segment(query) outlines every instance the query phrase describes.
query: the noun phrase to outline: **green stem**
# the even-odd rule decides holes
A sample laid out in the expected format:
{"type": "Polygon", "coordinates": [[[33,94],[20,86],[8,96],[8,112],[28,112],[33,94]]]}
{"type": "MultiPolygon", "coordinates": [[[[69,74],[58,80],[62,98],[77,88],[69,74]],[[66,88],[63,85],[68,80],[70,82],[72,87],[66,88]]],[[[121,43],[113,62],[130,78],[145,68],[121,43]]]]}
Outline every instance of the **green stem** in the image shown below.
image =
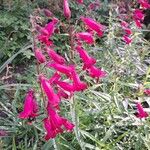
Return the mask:
{"type": "Polygon", "coordinates": [[[79,144],[81,148],[81,150],[85,150],[84,142],[82,141],[81,136],[79,130],[78,121],[76,109],[76,104],[74,98],[75,97],[72,97],[70,103],[71,101],[71,108],[72,122],[73,122],[75,126],[74,129],[75,135],[79,144]]]}
{"type": "Polygon", "coordinates": [[[59,150],[58,146],[55,139],[51,140],[53,141],[54,150],[59,150]]]}

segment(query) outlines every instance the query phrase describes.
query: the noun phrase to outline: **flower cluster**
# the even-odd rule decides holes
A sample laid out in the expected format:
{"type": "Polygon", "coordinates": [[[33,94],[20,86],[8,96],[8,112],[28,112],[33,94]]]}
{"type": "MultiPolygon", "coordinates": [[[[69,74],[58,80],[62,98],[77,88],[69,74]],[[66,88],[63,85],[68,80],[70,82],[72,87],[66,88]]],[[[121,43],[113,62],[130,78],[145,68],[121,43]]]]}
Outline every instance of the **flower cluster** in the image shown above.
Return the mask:
{"type": "Polygon", "coordinates": [[[142,10],[138,9],[135,9],[133,15],[133,20],[134,20],[137,27],[140,28],[142,27],[142,23],[141,23],[144,19],[144,15],[142,10]]]}
{"type": "Polygon", "coordinates": [[[121,24],[122,29],[124,30],[124,34],[123,39],[124,40],[126,44],[130,44],[132,41],[132,40],[130,36],[132,35],[132,31],[129,26],[129,25],[126,21],[122,21],[121,24]]]}
{"type": "Polygon", "coordinates": [[[149,116],[147,112],[145,112],[143,107],[141,103],[139,101],[136,105],[137,109],[137,112],[136,117],[141,118],[139,119],[146,118],[149,116]]]}
{"type": "Polygon", "coordinates": [[[123,41],[127,44],[130,44],[132,41],[132,33],[133,35],[131,28],[130,29],[130,24],[127,22],[130,22],[132,19],[135,23],[135,24],[138,28],[142,28],[142,23],[144,19],[145,15],[144,17],[144,10],[149,9],[150,7],[150,5],[148,1],[146,0],[137,0],[137,3],[139,3],[139,8],[134,9],[132,8],[129,9],[130,5],[126,5],[126,3],[122,1],[121,3],[120,1],[119,12],[119,18],[121,21],[121,26],[124,32],[123,37],[122,36],[123,41]],[[131,15],[128,14],[131,13],[131,15]]]}
{"type": "MultiPolygon", "coordinates": [[[[43,124],[46,131],[45,140],[48,140],[56,137],[58,133],[63,133],[65,129],[68,131],[73,131],[74,125],[70,121],[63,117],[59,115],[60,110],[61,112],[60,104],[63,99],[70,99],[77,92],[83,91],[88,88],[88,84],[84,81],[82,81],[78,72],[76,64],[69,64],[64,57],[59,54],[55,51],[55,46],[52,40],[52,36],[53,36],[57,28],[57,24],[59,24],[59,20],[53,16],[53,15],[48,9],[37,10],[41,12],[47,17],[51,18],[51,21],[44,26],[41,26],[38,24],[40,17],[35,16],[31,16],[31,20],[33,35],[33,39],[34,45],[33,50],[38,63],[38,66],[43,64],[45,68],[46,67],[52,69],[54,73],[51,78],[47,78],[42,72],[38,72],[38,78],[40,85],[42,91],[46,97],[46,100],[44,101],[46,113],[46,117],[43,120],[43,124]]],[[[83,70],[86,70],[88,75],[98,80],[101,78],[106,76],[106,72],[99,68],[95,66],[96,62],[95,58],[90,56],[87,51],[83,47],[84,42],[88,44],[94,44],[94,34],[97,34],[100,38],[103,34],[105,27],[101,24],[90,18],[85,17],[81,17],[81,19],[89,30],[88,32],[79,32],[77,33],[73,32],[72,36],[74,44],[73,45],[74,49],[74,53],[78,53],[83,63],[83,70]]],[[[35,99],[33,90],[29,90],[25,98],[23,111],[17,116],[22,119],[30,119],[35,118],[40,115],[38,113],[39,108],[36,100],[35,99]]],[[[70,19],[71,13],[69,6],[68,0],[64,0],[63,11],[64,9],[64,15],[66,19],[70,19]]],[[[77,1],[81,3],[84,1],[77,1]]]]}
{"type": "Polygon", "coordinates": [[[144,93],[149,96],[150,96],[150,88],[149,90],[148,88],[144,90],[144,93]]]}
{"type": "Polygon", "coordinates": [[[144,14],[143,10],[149,9],[150,8],[150,4],[149,4],[148,0],[138,0],[139,5],[140,3],[140,8],[142,9],[135,9],[133,15],[133,20],[134,20],[137,27],[140,28],[142,27],[142,23],[144,19],[144,14]]]}

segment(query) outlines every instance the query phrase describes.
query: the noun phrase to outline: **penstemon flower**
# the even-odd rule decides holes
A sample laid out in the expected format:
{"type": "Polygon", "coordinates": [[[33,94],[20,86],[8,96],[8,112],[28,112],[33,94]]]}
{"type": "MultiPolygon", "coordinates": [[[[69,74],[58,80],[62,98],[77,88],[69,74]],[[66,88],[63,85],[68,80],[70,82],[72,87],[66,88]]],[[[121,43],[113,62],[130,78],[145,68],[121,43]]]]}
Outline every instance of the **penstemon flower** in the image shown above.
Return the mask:
{"type": "Polygon", "coordinates": [[[59,64],[64,64],[65,63],[65,59],[54,51],[53,49],[48,48],[46,49],[49,56],[53,61],[59,64]]]}
{"type": "Polygon", "coordinates": [[[45,140],[49,140],[51,138],[55,138],[57,134],[62,133],[63,133],[64,130],[63,127],[68,131],[72,131],[74,126],[72,123],[71,123],[66,119],[58,115],[58,113],[50,107],[48,105],[47,109],[48,113],[48,117],[43,120],[44,124],[44,126],[47,132],[45,138],[45,140]]]}
{"type": "Polygon", "coordinates": [[[48,101],[51,106],[55,108],[59,108],[60,99],[57,94],[56,95],[52,87],[46,78],[42,75],[40,75],[39,78],[42,88],[44,92],[48,98],[48,101]]]}
{"type": "Polygon", "coordinates": [[[48,67],[53,68],[59,72],[67,75],[68,76],[70,76],[72,71],[72,67],[70,66],[63,65],[56,63],[48,63],[47,65],[48,67]]]}
{"type": "Polygon", "coordinates": [[[103,31],[104,31],[106,27],[103,25],[90,18],[82,17],[81,18],[81,19],[88,28],[95,31],[98,35],[98,36],[102,37],[100,36],[103,36],[103,31]]]}
{"type": "Polygon", "coordinates": [[[135,9],[133,14],[133,18],[137,27],[140,28],[142,27],[141,21],[145,20],[144,19],[144,16],[143,11],[139,9],[135,9]]]}
{"type": "Polygon", "coordinates": [[[130,44],[132,41],[133,40],[129,37],[125,35],[124,34],[123,39],[126,43],[126,44],[130,44]]]}
{"type": "Polygon", "coordinates": [[[84,64],[83,69],[84,70],[89,68],[96,63],[96,59],[92,57],[89,56],[86,50],[85,50],[79,46],[77,46],[76,49],[80,56],[80,57],[82,60],[84,64]]]}
{"type": "Polygon", "coordinates": [[[83,4],[83,0],[78,0],[76,1],[80,4],[83,4]]]}
{"type": "Polygon", "coordinates": [[[147,112],[145,112],[140,102],[139,102],[136,104],[138,113],[136,116],[136,117],[141,118],[145,118],[149,116],[147,112]]]}
{"type": "Polygon", "coordinates": [[[88,70],[89,75],[93,78],[98,78],[96,79],[102,78],[106,76],[106,72],[102,70],[101,69],[94,66],[91,66],[88,70]]]}
{"type": "Polygon", "coordinates": [[[66,92],[62,89],[59,88],[58,91],[57,95],[61,98],[63,98],[68,99],[71,95],[66,92]]]}
{"type": "Polygon", "coordinates": [[[38,105],[35,99],[33,90],[29,90],[25,98],[23,111],[21,113],[20,112],[18,117],[22,119],[36,118],[34,117],[38,116],[37,112],[38,114],[38,105]]]}
{"type": "Polygon", "coordinates": [[[94,38],[92,34],[88,32],[79,32],[81,33],[77,33],[76,36],[78,39],[83,41],[87,43],[88,44],[94,44],[94,38]]]}
{"type": "Polygon", "coordinates": [[[86,89],[87,89],[87,84],[86,83],[81,81],[76,71],[75,72],[75,68],[74,71],[72,73],[73,86],[75,91],[82,91],[86,89]]]}
{"type": "Polygon", "coordinates": [[[56,71],[53,75],[48,81],[50,85],[57,84],[57,83],[61,78],[60,74],[57,72],[56,71]]]}
{"type": "Polygon", "coordinates": [[[71,17],[71,12],[69,6],[68,0],[63,0],[63,9],[65,18],[70,19],[71,17]]]}
{"type": "Polygon", "coordinates": [[[138,1],[142,7],[142,8],[147,9],[149,9],[150,7],[149,1],[147,0],[138,0],[138,1]]]}
{"type": "Polygon", "coordinates": [[[55,28],[56,24],[58,23],[58,19],[57,18],[53,18],[51,22],[50,22],[43,28],[42,29],[41,31],[40,29],[40,33],[37,37],[37,39],[43,43],[48,46],[53,45],[53,43],[49,38],[53,35],[55,28]]]}
{"type": "Polygon", "coordinates": [[[150,89],[145,89],[144,92],[146,95],[150,96],[150,89]]]}
{"type": "Polygon", "coordinates": [[[124,29],[125,28],[129,27],[129,24],[125,21],[121,21],[121,25],[124,29]]]}
{"type": "Polygon", "coordinates": [[[39,49],[35,49],[35,56],[39,63],[43,63],[46,62],[46,59],[44,55],[43,55],[41,50],[39,49]]]}
{"type": "Polygon", "coordinates": [[[126,34],[127,35],[131,35],[132,34],[132,30],[129,28],[124,28],[124,30],[126,34]]]}
{"type": "Polygon", "coordinates": [[[142,20],[143,21],[144,20],[144,16],[143,11],[139,9],[135,9],[134,11],[134,15],[133,18],[137,20],[142,20]]]}
{"type": "Polygon", "coordinates": [[[66,91],[67,91],[71,93],[75,91],[74,87],[72,83],[68,83],[64,81],[59,81],[58,80],[57,85],[66,91]]]}

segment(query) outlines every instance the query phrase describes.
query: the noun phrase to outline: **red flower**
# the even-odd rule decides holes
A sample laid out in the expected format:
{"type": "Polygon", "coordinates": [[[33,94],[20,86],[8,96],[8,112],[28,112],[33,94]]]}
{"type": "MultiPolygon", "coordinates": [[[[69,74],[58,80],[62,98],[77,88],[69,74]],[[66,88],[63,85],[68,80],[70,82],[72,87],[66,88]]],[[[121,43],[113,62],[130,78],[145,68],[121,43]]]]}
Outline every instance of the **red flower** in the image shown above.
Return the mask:
{"type": "Polygon", "coordinates": [[[72,18],[71,17],[71,12],[69,6],[68,0],[64,0],[63,2],[63,6],[64,16],[68,19],[72,18]]]}
{"type": "Polygon", "coordinates": [[[121,24],[121,25],[123,28],[127,28],[129,25],[126,21],[122,21],[121,24]]]}
{"type": "Polygon", "coordinates": [[[78,0],[76,1],[80,4],[83,4],[83,0],[78,0]]]}
{"type": "Polygon", "coordinates": [[[138,113],[136,116],[139,118],[144,118],[148,117],[148,113],[144,111],[144,110],[140,102],[139,102],[136,104],[138,113]]]}
{"type": "Polygon", "coordinates": [[[136,9],[135,9],[133,18],[137,20],[142,20],[143,22],[144,18],[144,15],[142,10],[136,9]]]}
{"type": "Polygon", "coordinates": [[[46,129],[47,133],[45,137],[45,140],[50,140],[48,139],[54,138],[58,135],[56,134],[63,133],[63,127],[68,131],[72,131],[74,126],[73,124],[66,119],[60,116],[59,115],[57,112],[52,109],[53,108],[48,107],[47,109],[48,113],[48,117],[43,120],[45,129],[46,129]]]}
{"type": "Polygon", "coordinates": [[[142,27],[142,24],[140,20],[134,20],[137,27],[140,28],[142,27]]]}
{"type": "Polygon", "coordinates": [[[88,44],[93,44],[94,43],[94,39],[92,34],[88,32],[81,32],[76,34],[77,38],[79,38],[79,39],[84,41],[88,44]]]}
{"type": "Polygon", "coordinates": [[[36,49],[35,52],[35,56],[39,63],[43,63],[46,62],[46,59],[44,55],[43,55],[41,50],[40,49],[36,49]]]}
{"type": "Polygon", "coordinates": [[[52,60],[59,64],[64,64],[65,63],[65,59],[54,51],[53,49],[48,48],[46,49],[49,56],[52,60]]]}
{"type": "Polygon", "coordinates": [[[34,118],[39,115],[37,114],[38,110],[38,105],[34,97],[34,93],[33,90],[29,90],[25,98],[23,111],[21,113],[20,112],[18,117],[22,119],[34,118]]]}
{"type": "Polygon", "coordinates": [[[55,72],[53,76],[48,80],[50,85],[54,84],[58,84],[57,83],[61,77],[59,73],[57,72],[55,72]]]}
{"type": "Polygon", "coordinates": [[[125,35],[124,34],[123,39],[126,43],[126,44],[130,44],[132,41],[132,39],[125,35]]]}
{"type": "Polygon", "coordinates": [[[82,60],[84,64],[83,68],[84,70],[89,68],[96,63],[96,59],[92,57],[90,57],[86,51],[87,50],[85,50],[79,46],[77,46],[76,49],[78,52],[80,56],[80,57],[82,60]]]}
{"type": "Polygon", "coordinates": [[[44,29],[48,31],[48,36],[51,37],[54,32],[56,24],[58,23],[58,19],[57,18],[53,18],[53,20],[47,24],[44,28],[44,29]]]}
{"type": "Polygon", "coordinates": [[[150,4],[149,4],[148,0],[138,0],[138,1],[143,8],[148,9],[150,8],[150,4]]]}
{"type": "Polygon", "coordinates": [[[63,98],[68,99],[70,95],[65,92],[64,90],[60,89],[59,88],[57,95],[61,98],[63,98]]]}
{"type": "Polygon", "coordinates": [[[81,81],[79,77],[79,76],[75,70],[75,68],[73,72],[72,72],[73,86],[75,91],[82,91],[86,89],[87,88],[87,84],[86,83],[81,81]]]}
{"type": "Polygon", "coordinates": [[[50,63],[46,66],[53,68],[59,72],[67,75],[68,76],[70,76],[72,71],[72,67],[70,66],[63,65],[56,63],[50,63]]]}
{"type": "Polygon", "coordinates": [[[94,30],[96,33],[97,31],[97,34],[101,37],[103,34],[103,32],[105,28],[105,26],[101,24],[90,18],[82,17],[81,16],[81,20],[87,25],[89,29],[94,30]]]}
{"type": "Polygon", "coordinates": [[[97,79],[102,78],[106,76],[106,72],[101,70],[101,69],[98,68],[94,66],[92,66],[88,69],[89,75],[93,78],[99,78],[97,79]]]}
{"type": "Polygon", "coordinates": [[[39,41],[40,41],[46,45],[49,46],[53,45],[53,43],[50,39],[49,41],[49,36],[45,35],[40,35],[37,37],[39,41]]]}
{"type": "Polygon", "coordinates": [[[41,34],[37,36],[38,40],[42,42],[48,46],[52,45],[54,43],[50,40],[49,39],[52,35],[53,34],[55,29],[55,25],[58,23],[58,19],[56,18],[55,18],[50,22],[43,28],[42,27],[42,31],[41,29],[40,32],[41,34]]]}
{"type": "Polygon", "coordinates": [[[150,89],[145,89],[144,92],[146,95],[150,96],[150,89]]]}
{"type": "Polygon", "coordinates": [[[49,81],[42,75],[40,75],[39,78],[41,85],[45,94],[47,95],[48,99],[50,105],[55,108],[59,108],[60,99],[57,94],[56,95],[53,89],[49,83],[49,81]]]}
{"type": "Polygon", "coordinates": [[[66,91],[71,92],[69,93],[74,92],[74,88],[73,84],[62,81],[58,81],[57,84],[58,85],[63,89],[66,91]]]}
{"type": "Polygon", "coordinates": [[[131,35],[132,34],[132,30],[129,28],[124,28],[124,32],[125,31],[127,35],[131,35]]]}

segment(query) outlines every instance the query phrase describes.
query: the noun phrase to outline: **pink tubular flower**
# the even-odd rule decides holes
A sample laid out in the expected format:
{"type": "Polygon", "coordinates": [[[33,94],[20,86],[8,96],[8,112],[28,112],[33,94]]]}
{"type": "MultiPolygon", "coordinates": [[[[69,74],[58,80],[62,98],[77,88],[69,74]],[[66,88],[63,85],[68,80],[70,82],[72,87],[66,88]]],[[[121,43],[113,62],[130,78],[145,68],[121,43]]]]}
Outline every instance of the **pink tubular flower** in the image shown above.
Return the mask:
{"type": "Polygon", "coordinates": [[[44,55],[43,55],[41,50],[40,49],[36,49],[35,52],[35,56],[39,63],[43,63],[46,62],[46,59],[44,55]]]}
{"type": "Polygon", "coordinates": [[[63,6],[64,16],[68,19],[72,18],[71,17],[71,12],[69,6],[68,0],[64,0],[63,2],[63,6]]]}
{"type": "Polygon", "coordinates": [[[136,25],[138,28],[142,28],[142,24],[140,20],[134,20],[136,25]]]}
{"type": "Polygon", "coordinates": [[[150,8],[150,4],[149,4],[148,0],[138,0],[138,1],[143,8],[145,9],[149,9],[150,8]]]}
{"type": "Polygon", "coordinates": [[[123,36],[123,40],[124,40],[126,44],[130,44],[132,41],[132,39],[125,35],[123,36]]]}
{"type": "Polygon", "coordinates": [[[49,46],[53,45],[53,43],[50,39],[49,41],[49,37],[45,35],[40,35],[37,37],[39,41],[40,41],[46,45],[49,46]]]}
{"type": "Polygon", "coordinates": [[[54,84],[58,84],[57,83],[61,77],[59,73],[57,72],[55,72],[53,76],[48,80],[50,85],[54,84]]]}
{"type": "Polygon", "coordinates": [[[63,89],[66,91],[71,92],[69,93],[74,92],[74,88],[73,84],[62,81],[58,81],[57,84],[58,85],[63,89]]]}
{"type": "Polygon", "coordinates": [[[45,137],[45,140],[49,140],[49,139],[54,138],[58,135],[56,134],[63,133],[63,127],[66,128],[67,131],[72,131],[74,126],[73,124],[66,119],[60,116],[59,115],[56,111],[49,107],[50,108],[47,108],[48,113],[48,117],[43,120],[45,129],[46,129],[47,133],[45,137]]]}
{"type": "Polygon", "coordinates": [[[33,90],[29,90],[25,98],[23,111],[21,113],[20,112],[18,117],[22,119],[34,118],[39,115],[37,114],[38,110],[38,105],[34,97],[34,93],[33,90]]]}
{"type": "Polygon", "coordinates": [[[59,108],[60,99],[57,94],[54,93],[54,91],[49,83],[49,81],[42,75],[40,75],[39,78],[40,82],[44,92],[48,98],[48,101],[51,106],[55,108],[59,108]]]}
{"type": "Polygon", "coordinates": [[[138,113],[136,116],[136,117],[140,118],[144,118],[148,117],[148,113],[144,111],[144,110],[140,102],[139,102],[136,104],[138,113]]]}
{"type": "Polygon", "coordinates": [[[87,89],[87,84],[86,83],[81,81],[76,71],[75,72],[75,68],[73,72],[72,71],[72,75],[74,90],[77,91],[82,91],[86,89],[87,89]]]}
{"type": "Polygon", "coordinates": [[[105,28],[105,26],[97,22],[90,18],[82,17],[81,18],[81,19],[84,23],[85,24],[87,25],[89,29],[94,30],[96,33],[97,31],[97,34],[101,37],[103,34],[103,32],[105,28]]]}
{"type": "Polygon", "coordinates": [[[135,9],[133,18],[137,20],[142,20],[143,21],[144,20],[144,16],[143,11],[139,9],[135,9]]]}
{"type": "Polygon", "coordinates": [[[78,0],[76,1],[80,4],[83,4],[83,0],[78,0]]]}
{"type": "Polygon", "coordinates": [[[65,59],[54,51],[53,49],[48,48],[46,49],[49,56],[53,61],[59,64],[64,64],[65,63],[65,59]]]}
{"type": "Polygon", "coordinates": [[[53,20],[47,24],[44,28],[45,29],[48,31],[48,36],[51,37],[54,32],[56,24],[58,23],[58,19],[57,18],[53,18],[53,20]]]}
{"type": "Polygon", "coordinates": [[[106,76],[106,72],[101,70],[101,69],[98,68],[94,66],[92,66],[88,69],[89,75],[93,78],[99,78],[97,79],[102,78],[106,76]]]}
{"type": "Polygon", "coordinates": [[[150,96],[150,89],[145,89],[144,92],[146,95],[150,96]]]}
{"type": "Polygon", "coordinates": [[[80,57],[82,60],[84,64],[83,68],[84,70],[89,68],[96,63],[96,59],[92,57],[90,57],[86,51],[87,50],[85,50],[79,46],[77,46],[76,49],[78,52],[80,56],[80,57]]]}
{"type": "Polygon", "coordinates": [[[48,46],[52,45],[54,43],[50,40],[49,39],[52,35],[53,34],[55,29],[55,25],[58,23],[58,19],[56,18],[55,18],[50,22],[43,28],[42,29],[41,31],[40,29],[40,35],[37,36],[38,40],[42,42],[48,46]]]}
{"type": "Polygon", "coordinates": [[[132,30],[129,28],[124,28],[124,30],[127,35],[131,35],[132,34],[132,30]]]}
{"type": "Polygon", "coordinates": [[[125,21],[121,21],[121,26],[124,28],[126,28],[130,25],[125,21]]]}
{"type": "Polygon", "coordinates": [[[44,28],[40,26],[37,24],[35,26],[36,31],[39,32],[44,35],[48,35],[48,31],[44,28]]]}
{"type": "Polygon", "coordinates": [[[65,92],[64,90],[60,89],[59,88],[57,95],[61,98],[63,98],[68,99],[70,95],[65,92]]]}
{"type": "Polygon", "coordinates": [[[68,66],[55,63],[50,63],[46,66],[53,68],[59,72],[64,74],[68,76],[70,76],[72,71],[72,67],[68,66]]]}
{"type": "Polygon", "coordinates": [[[88,32],[79,32],[81,33],[77,33],[76,36],[77,38],[84,41],[88,44],[93,44],[94,43],[94,39],[92,34],[88,32]]]}

